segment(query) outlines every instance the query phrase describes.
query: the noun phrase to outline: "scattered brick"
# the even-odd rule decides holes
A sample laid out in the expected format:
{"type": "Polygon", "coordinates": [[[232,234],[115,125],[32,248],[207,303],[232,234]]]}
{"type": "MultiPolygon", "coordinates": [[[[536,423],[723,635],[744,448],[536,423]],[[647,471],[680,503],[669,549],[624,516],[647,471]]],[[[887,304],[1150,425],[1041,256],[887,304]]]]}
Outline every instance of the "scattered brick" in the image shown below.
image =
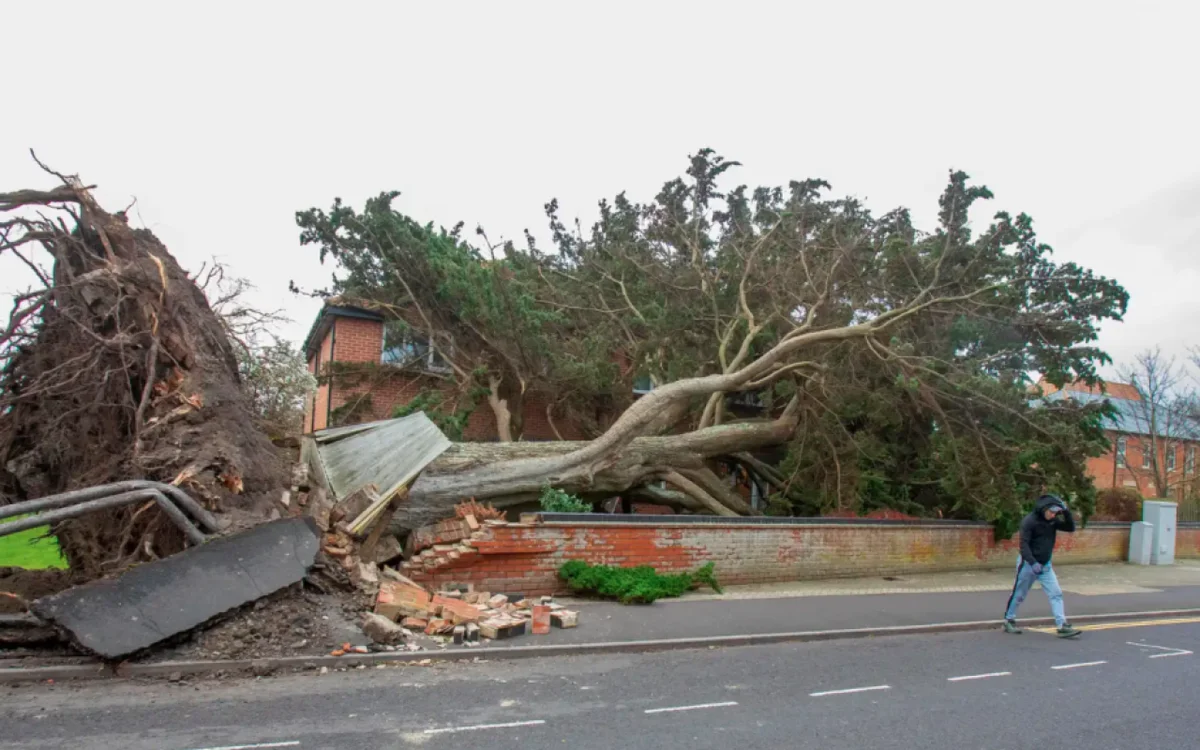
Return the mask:
{"type": "Polygon", "coordinates": [[[549,635],[551,628],[551,611],[549,607],[544,605],[538,605],[533,607],[532,616],[532,633],[535,635],[549,635]]]}

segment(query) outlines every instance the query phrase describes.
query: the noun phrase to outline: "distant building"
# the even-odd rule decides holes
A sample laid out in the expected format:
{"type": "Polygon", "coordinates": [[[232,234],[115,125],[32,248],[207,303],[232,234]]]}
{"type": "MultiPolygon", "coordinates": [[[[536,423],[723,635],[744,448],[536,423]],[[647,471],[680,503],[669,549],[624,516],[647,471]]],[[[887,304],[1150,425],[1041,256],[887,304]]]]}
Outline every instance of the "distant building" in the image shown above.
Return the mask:
{"type": "Polygon", "coordinates": [[[1145,497],[1155,497],[1158,493],[1154,479],[1153,457],[1156,451],[1161,469],[1170,489],[1169,498],[1184,500],[1195,486],[1197,478],[1197,454],[1200,447],[1200,428],[1185,415],[1173,414],[1164,407],[1159,407],[1154,415],[1135,386],[1125,383],[1104,383],[1104,390],[1081,383],[1070,383],[1061,390],[1044,381],[1038,385],[1050,400],[1067,399],[1083,403],[1109,400],[1117,413],[1105,422],[1106,432],[1110,440],[1110,449],[1105,455],[1088,460],[1087,469],[1097,488],[1124,487],[1135,489],[1145,497]]]}

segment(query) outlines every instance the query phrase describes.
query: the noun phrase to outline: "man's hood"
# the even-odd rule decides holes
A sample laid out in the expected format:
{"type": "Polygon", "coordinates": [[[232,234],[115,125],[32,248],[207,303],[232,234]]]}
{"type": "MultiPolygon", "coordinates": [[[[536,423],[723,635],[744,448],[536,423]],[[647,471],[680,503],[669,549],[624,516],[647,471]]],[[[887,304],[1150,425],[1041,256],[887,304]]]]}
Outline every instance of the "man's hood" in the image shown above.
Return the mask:
{"type": "Polygon", "coordinates": [[[1040,497],[1037,501],[1035,507],[1035,512],[1040,518],[1043,517],[1044,511],[1049,508],[1054,506],[1065,507],[1061,498],[1055,495],[1046,494],[1040,497]]]}

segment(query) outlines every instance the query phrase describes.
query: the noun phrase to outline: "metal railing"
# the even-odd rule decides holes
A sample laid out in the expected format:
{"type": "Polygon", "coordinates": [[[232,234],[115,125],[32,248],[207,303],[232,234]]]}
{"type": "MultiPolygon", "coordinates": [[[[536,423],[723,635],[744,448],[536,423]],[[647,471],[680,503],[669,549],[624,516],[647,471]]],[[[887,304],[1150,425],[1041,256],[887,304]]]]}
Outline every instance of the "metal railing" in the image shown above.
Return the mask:
{"type": "Polygon", "coordinates": [[[0,505],[0,519],[24,516],[0,525],[0,537],[51,524],[97,511],[118,507],[137,502],[154,501],[194,545],[203,544],[207,537],[191,520],[193,519],[210,534],[218,531],[219,527],[215,518],[198,503],[177,486],[143,480],[133,480],[97,486],[7,505],[0,505]]]}

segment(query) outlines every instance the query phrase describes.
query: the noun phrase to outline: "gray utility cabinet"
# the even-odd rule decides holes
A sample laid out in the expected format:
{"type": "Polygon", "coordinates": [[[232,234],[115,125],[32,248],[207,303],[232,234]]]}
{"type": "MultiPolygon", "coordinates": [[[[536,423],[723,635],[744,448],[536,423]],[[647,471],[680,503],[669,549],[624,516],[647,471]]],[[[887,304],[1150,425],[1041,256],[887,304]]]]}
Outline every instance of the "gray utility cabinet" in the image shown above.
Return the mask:
{"type": "Polygon", "coordinates": [[[1131,525],[1129,552],[1129,562],[1138,565],[1150,565],[1152,549],[1154,543],[1153,534],[1154,529],[1151,524],[1144,522],[1136,522],[1131,525]]]}
{"type": "Polygon", "coordinates": [[[1174,561],[1176,528],[1177,504],[1173,502],[1145,500],[1143,504],[1143,521],[1153,526],[1153,539],[1150,564],[1155,565],[1172,565],[1174,561]]]}

